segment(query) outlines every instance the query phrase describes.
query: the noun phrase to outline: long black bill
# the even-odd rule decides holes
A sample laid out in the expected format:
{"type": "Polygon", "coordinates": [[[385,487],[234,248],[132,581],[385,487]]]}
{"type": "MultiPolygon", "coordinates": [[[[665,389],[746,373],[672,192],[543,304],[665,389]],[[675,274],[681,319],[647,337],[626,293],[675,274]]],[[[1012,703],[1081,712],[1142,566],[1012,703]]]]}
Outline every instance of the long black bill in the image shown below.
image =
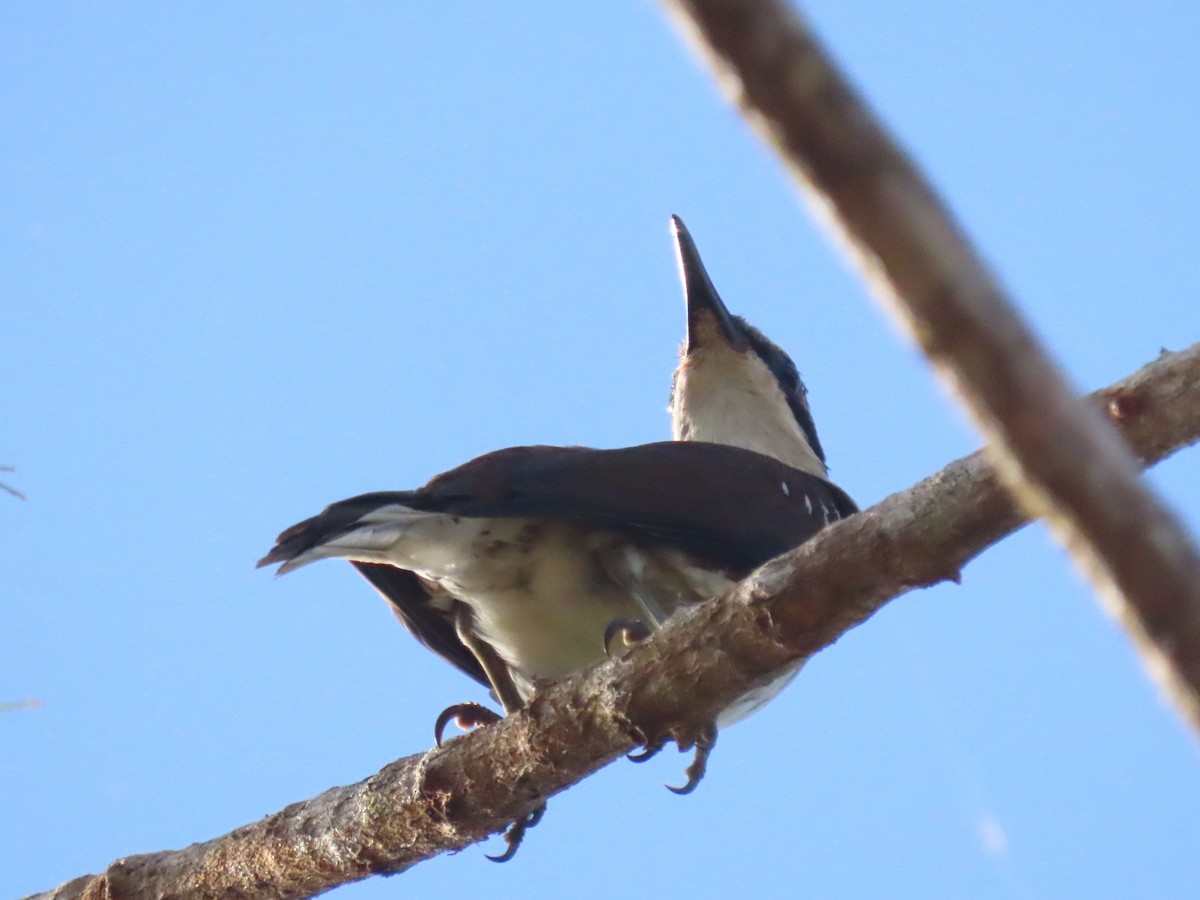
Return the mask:
{"type": "Polygon", "coordinates": [[[672,215],[671,222],[685,295],[688,325],[686,352],[690,353],[716,339],[722,339],[738,351],[745,350],[748,341],[739,322],[730,314],[710,279],[693,238],[679,216],[672,215]]]}

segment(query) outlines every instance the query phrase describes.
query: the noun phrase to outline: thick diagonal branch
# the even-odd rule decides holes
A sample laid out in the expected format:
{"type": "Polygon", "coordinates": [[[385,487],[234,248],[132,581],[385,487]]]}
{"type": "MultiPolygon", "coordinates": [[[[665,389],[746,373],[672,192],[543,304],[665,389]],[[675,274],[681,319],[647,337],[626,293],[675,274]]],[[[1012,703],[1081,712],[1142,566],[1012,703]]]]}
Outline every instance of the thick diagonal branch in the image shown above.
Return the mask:
{"type": "Polygon", "coordinates": [[[1045,519],[1137,644],[1151,672],[1194,729],[1200,731],[1200,555],[1180,522],[1137,476],[1136,462],[1117,434],[1090,405],[1083,403],[1005,296],[1001,286],[930,185],[889,134],[786,0],[663,0],[685,24],[727,90],[762,136],[772,145],[845,241],[873,288],[903,323],[985,434],[1003,480],[1025,509],[1045,519]]]}
{"type": "MultiPolygon", "coordinates": [[[[821,649],[902,592],[956,575],[964,563],[1024,523],[981,454],[976,454],[824,532],[818,538],[761,569],[729,595],[674,621],[621,659],[609,661],[547,691],[527,711],[450,743],[445,749],[400,760],[359,784],[336,788],[227,835],[178,851],[133,856],[112,864],[103,875],[78,878],[41,897],[78,898],[186,897],[197,900],[306,897],[370,875],[399,872],[423,859],[482,839],[630,749],[630,724],[703,722],[780,666],[821,649]]],[[[1148,465],[1200,438],[1200,347],[1165,355],[1133,376],[1097,395],[1098,404],[1111,410],[1136,452],[1148,465]]]]}

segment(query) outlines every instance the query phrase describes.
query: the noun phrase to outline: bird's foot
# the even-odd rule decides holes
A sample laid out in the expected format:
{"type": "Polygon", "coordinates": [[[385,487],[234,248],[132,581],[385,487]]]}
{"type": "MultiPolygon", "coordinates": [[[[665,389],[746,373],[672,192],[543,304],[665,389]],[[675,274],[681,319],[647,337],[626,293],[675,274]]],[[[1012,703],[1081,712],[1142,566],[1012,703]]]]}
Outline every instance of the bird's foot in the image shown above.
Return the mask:
{"type": "Polygon", "coordinates": [[[511,860],[517,851],[523,840],[527,831],[538,824],[546,812],[546,804],[542,802],[540,806],[520,819],[513,822],[502,836],[507,848],[502,854],[495,856],[487,855],[488,859],[494,862],[501,863],[511,860]]]}
{"type": "Polygon", "coordinates": [[[629,618],[617,618],[610,622],[606,628],[603,638],[603,645],[606,656],[613,656],[613,641],[619,637],[627,648],[649,637],[651,633],[650,628],[641,620],[629,618]]]}
{"type": "MultiPolygon", "coordinates": [[[[435,724],[435,741],[439,749],[443,744],[443,731],[452,720],[464,731],[499,722],[504,716],[488,708],[472,701],[449,706],[438,717],[435,724]]],[[[504,852],[496,856],[486,855],[489,860],[500,863],[509,861],[515,855],[525,836],[526,832],[540,822],[546,810],[546,804],[542,803],[530,813],[513,822],[504,833],[503,837],[506,847],[504,852]]]]}
{"type": "Polygon", "coordinates": [[[717,735],[715,722],[710,721],[695,725],[680,724],[664,729],[654,738],[647,737],[645,731],[635,726],[633,736],[641,745],[640,749],[628,753],[625,758],[635,763],[642,763],[656,756],[664,747],[668,740],[674,740],[681,751],[694,748],[693,760],[685,770],[687,781],[681,786],[664,785],[675,794],[685,795],[691,793],[699,784],[706,772],[708,760],[715,746],[717,735]]]}
{"type": "Polygon", "coordinates": [[[436,746],[440,748],[443,744],[443,733],[446,726],[450,721],[454,721],[464,731],[495,723],[504,717],[488,708],[476,703],[467,702],[453,705],[445,709],[438,717],[435,724],[435,736],[436,746]]]}
{"type": "Polygon", "coordinates": [[[626,754],[626,758],[630,761],[639,764],[647,761],[655,757],[665,746],[665,738],[652,743],[648,742],[643,744],[638,750],[632,751],[626,754]]]}
{"type": "MultiPolygon", "coordinates": [[[[693,759],[685,771],[687,778],[686,783],[680,787],[665,785],[669,790],[679,795],[685,795],[691,793],[699,784],[706,772],[708,760],[715,746],[717,731],[715,722],[708,722],[697,729],[690,742],[694,749],[693,759]]],[[[687,742],[680,742],[677,736],[677,742],[681,750],[687,749],[687,742]]]]}

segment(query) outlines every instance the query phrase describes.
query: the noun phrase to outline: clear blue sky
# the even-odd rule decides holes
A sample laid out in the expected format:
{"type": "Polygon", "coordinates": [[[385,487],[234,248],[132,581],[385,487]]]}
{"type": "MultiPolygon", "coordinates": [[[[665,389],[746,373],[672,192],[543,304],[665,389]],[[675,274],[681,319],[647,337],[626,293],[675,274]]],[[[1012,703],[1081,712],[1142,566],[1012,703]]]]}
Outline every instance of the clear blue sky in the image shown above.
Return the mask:
{"type": "MultiPolygon", "coordinates": [[[[329,562],[277,581],[252,566],[282,527],[359,491],[409,487],[484,451],[520,443],[636,444],[668,436],[667,391],[684,319],[667,224],[673,211],[685,217],[727,302],[792,352],[806,378],[834,477],[865,506],[976,448],[977,439],[812,222],[776,163],[723,100],[652,2],[582,4],[11,4],[0,9],[0,218],[3,284],[0,459],[28,501],[0,496],[0,701],[39,698],[44,706],[0,715],[0,898],[48,888],[121,856],[201,841],[428,747],[436,713],[483,692],[416,644],[347,565],[329,562]]],[[[1198,745],[1156,695],[1119,630],[1101,611],[1042,529],[1032,527],[967,568],[963,584],[908,595],[819,657],[774,705],[723,735],[705,784],[687,799],[666,792],[685,760],[670,751],[646,767],[617,763],[556,800],[513,864],[493,866],[478,848],[340,891],[337,897],[622,897],[729,896],[1053,898],[1193,895],[1200,834],[1198,745]]],[[[821,3],[808,7],[826,40],[935,179],[1072,376],[1089,389],[1120,378],[1158,353],[1200,340],[1199,12],[1187,3],[821,3]]],[[[1195,528],[1200,524],[1200,451],[1167,462],[1151,477],[1195,528]]]]}

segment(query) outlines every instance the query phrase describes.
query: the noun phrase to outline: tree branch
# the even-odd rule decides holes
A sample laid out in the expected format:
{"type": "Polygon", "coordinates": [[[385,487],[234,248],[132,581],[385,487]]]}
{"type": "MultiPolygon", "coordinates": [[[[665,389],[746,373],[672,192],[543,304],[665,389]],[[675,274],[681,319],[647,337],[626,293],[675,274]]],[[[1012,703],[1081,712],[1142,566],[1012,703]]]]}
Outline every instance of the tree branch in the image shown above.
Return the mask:
{"type": "MultiPolygon", "coordinates": [[[[113,863],[102,875],[80,877],[38,897],[59,899],[187,896],[191,900],[247,900],[306,897],[373,874],[395,874],[426,858],[480,840],[629,750],[634,725],[650,732],[704,722],[784,664],[816,652],[907,590],[957,576],[963,564],[1027,521],[1009,499],[982,454],[977,453],[864,512],[834,525],[800,548],[764,566],[727,595],[679,617],[620,659],[610,660],[545,691],[526,710],[427,753],[398,760],[359,784],[333,789],[224,836],[177,851],[133,856],[113,863]]],[[[1165,354],[1136,374],[1093,396],[1107,409],[1141,458],[1149,465],[1200,439],[1200,347],[1199,343],[1183,353],[1165,354]]]]}
{"type": "MultiPolygon", "coordinates": [[[[0,490],[11,495],[21,500],[27,499],[23,493],[3,482],[0,482],[0,490]]],[[[13,466],[4,465],[0,467],[0,472],[12,472],[16,470],[13,466]]]]}
{"type": "Polygon", "coordinates": [[[947,208],[785,0],[664,0],[694,39],[728,93],[767,142],[772,144],[828,221],[841,234],[865,277],[930,359],[945,385],[968,409],[986,437],[1004,483],[1025,509],[1046,520],[1113,614],[1131,634],[1150,672],[1194,729],[1200,733],[1200,556],[1181,523],[1138,477],[1136,462],[1113,428],[1076,393],[1005,296],[1004,291],[947,208]]]}

